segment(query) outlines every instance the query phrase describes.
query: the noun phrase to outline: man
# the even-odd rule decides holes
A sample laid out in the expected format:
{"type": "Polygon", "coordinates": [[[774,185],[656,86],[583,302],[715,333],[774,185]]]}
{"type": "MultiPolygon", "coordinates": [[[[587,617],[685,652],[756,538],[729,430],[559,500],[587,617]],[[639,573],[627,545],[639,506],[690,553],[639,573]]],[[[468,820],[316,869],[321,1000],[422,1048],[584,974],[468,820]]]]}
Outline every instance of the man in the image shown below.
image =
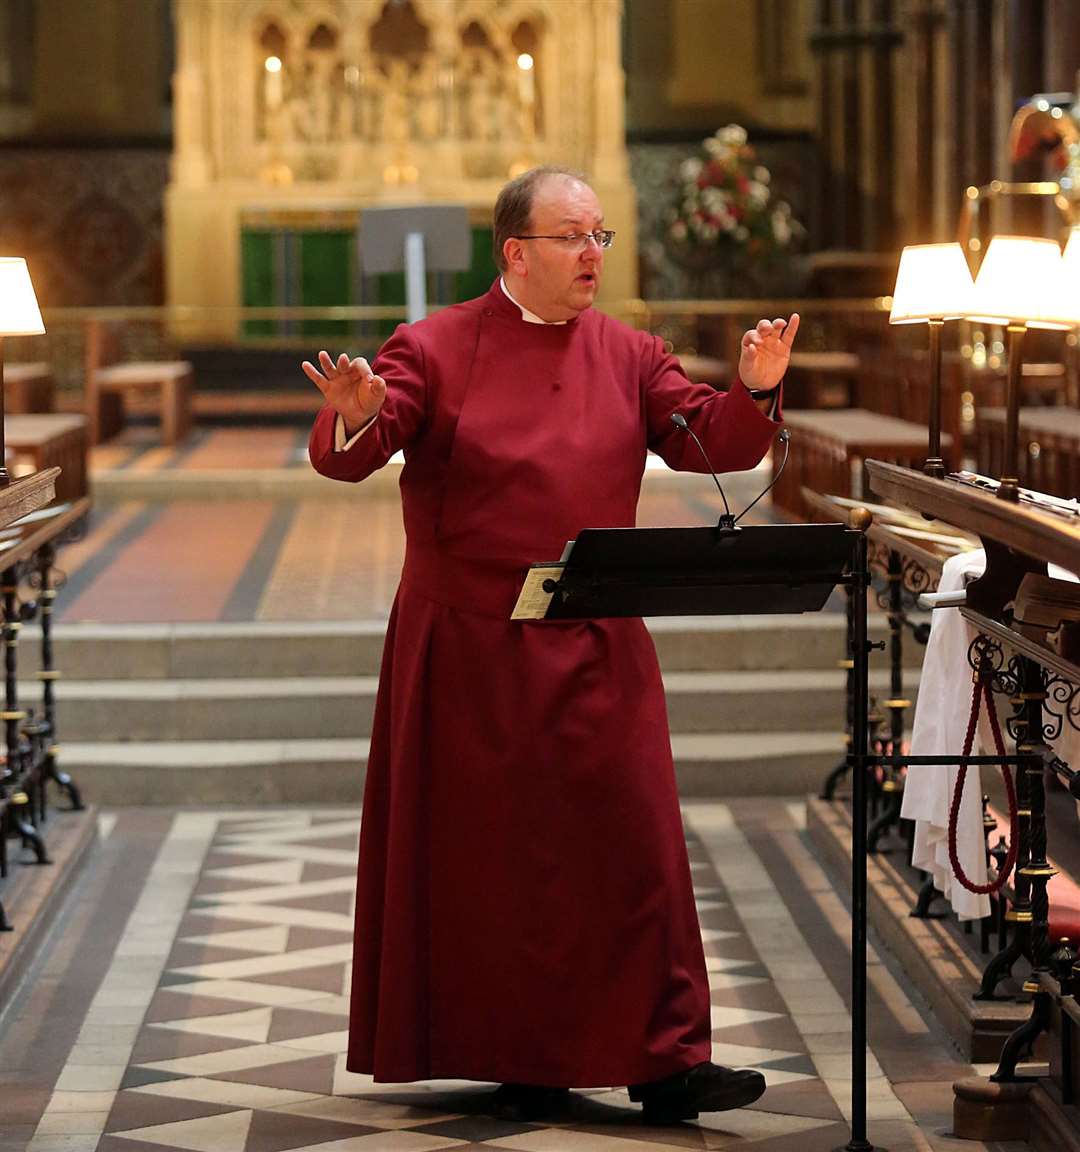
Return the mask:
{"type": "Polygon", "coordinates": [[[503,1082],[497,1103],[514,1115],[539,1116],[570,1087],[628,1085],[651,1121],[670,1122],[749,1103],[765,1089],[761,1074],[711,1065],[709,991],[674,778],[662,683],[652,642],[640,619],[527,625],[509,620],[528,563],[554,558],[583,527],[633,525],[647,448],[680,470],[703,471],[700,451],[669,418],[680,411],[722,471],[754,466],[780,426],[771,418],[799,319],[764,321],[743,337],[738,380],[726,396],[690,382],[659,341],[592,309],[610,239],[596,195],[580,176],[546,167],[513,180],[500,194],[494,216],[495,255],[502,275],[486,295],[396,330],[374,363],[320,353],[321,372],[307,361],[303,369],[327,399],[310,436],[311,463],[326,476],[358,482],[403,448],[402,493],[408,552],[388,628],[366,780],[359,864],[348,1068],[387,1082],[450,1077],[503,1082]]]}

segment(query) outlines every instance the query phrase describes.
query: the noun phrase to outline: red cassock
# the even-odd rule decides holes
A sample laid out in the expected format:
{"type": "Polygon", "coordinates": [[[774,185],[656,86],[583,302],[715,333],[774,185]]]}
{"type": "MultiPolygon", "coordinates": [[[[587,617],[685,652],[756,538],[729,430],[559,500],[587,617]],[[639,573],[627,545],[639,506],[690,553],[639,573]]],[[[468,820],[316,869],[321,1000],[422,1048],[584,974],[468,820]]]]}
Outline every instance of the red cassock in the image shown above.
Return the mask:
{"type": "Polygon", "coordinates": [[[662,682],[652,640],[638,618],[560,623],[512,623],[509,618],[528,563],[556,559],[581,528],[633,526],[647,448],[678,470],[703,471],[699,449],[669,419],[681,411],[722,472],[751,467],[761,459],[779,425],[762,415],[740,382],[725,396],[690,381],[658,340],[591,309],[564,326],[528,323],[497,282],[486,295],[396,330],[373,364],[389,388],[377,422],[349,450],[334,453],[334,411],[323,408],[311,434],[310,455],[316,470],[335,479],[361,481],[403,448],[401,481],[408,552],[388,627],[363,802],[347,1068],[388,1082],[454,1078],[586,1087],[629,1084],[665,1076],[710,1058],[709,991],[674,776],[662,682]]]}

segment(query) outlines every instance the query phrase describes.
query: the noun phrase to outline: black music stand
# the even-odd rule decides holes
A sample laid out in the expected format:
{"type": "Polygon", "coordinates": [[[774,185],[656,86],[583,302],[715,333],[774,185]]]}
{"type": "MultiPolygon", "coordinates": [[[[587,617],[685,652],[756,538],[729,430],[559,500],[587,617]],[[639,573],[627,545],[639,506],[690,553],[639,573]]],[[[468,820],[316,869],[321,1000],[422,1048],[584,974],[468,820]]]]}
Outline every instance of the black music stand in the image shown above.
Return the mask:
{"type": "Polygon", "coordinates": [[[868,681],[869,653],[867,606],[869,579],[865,530],[872,520],[865,511],[852,530],[840,524],[811,524],[783,526],[584,529],[558,563],[534,565],[534,619],[559,620],[638,616],[798,613],[820,610],[836,585],[851,585],[854,610],[851,657],[854,665],[855,700],[851,749],[853,837],[852,943],[852,1100],[851,1137],[844,1152],[874,1152],[866,1136],[867,971],[867,850],[868,681]]]}
{"type": "Polygon", "coordinates": [[[819,610],[849,569],[852,553],[849,530],[837,523],[787,526],[756,526],[729,532],[710,527],[585,529],[580,533],[562,562],[562,574],[551,589],[553,596],[545,620],[599,617],[797,613],[819,610]]]}

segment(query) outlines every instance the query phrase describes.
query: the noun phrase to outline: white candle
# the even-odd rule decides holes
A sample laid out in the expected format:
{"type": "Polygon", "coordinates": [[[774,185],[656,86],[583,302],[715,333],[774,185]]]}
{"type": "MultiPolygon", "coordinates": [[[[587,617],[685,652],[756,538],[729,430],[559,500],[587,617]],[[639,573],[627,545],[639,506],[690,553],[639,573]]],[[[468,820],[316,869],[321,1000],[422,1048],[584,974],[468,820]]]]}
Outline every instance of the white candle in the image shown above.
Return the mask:
{"type": "Polygon", "coordinates": [[[265,84],[264,91],[266,107],[270,109],[276,109],[281,106],[283,98],[283,67],[281,59],[276,56],[271,55],[264,60],[265,78],[265,84]]]}
{"type": "Polygon", "coordinates": [[[520,53],[517,58],[517,64],[519,71],[519,96],[523,107],[531,112],[535,102],[535,91],[534,60],[530,53],[520,53]]]}

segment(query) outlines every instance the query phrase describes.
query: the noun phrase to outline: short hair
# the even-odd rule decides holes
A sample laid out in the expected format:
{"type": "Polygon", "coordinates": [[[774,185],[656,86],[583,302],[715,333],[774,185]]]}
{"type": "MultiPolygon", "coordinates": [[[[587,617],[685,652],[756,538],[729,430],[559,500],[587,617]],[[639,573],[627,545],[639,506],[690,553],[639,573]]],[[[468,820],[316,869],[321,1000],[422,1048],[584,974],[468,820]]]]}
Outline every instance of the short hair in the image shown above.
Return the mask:
{"type": "Polygon", "coordinates": [[[545,165],[532,168],[508,182],[500,191],[495,205],[493,223],[493,254],[496,265],[501,272],[505,272],[506,264],[503,249],[506,239],[526,233],[530,226],[532,205],[537,187],[548,177],[559,177],[574,180],[587,185],[588,181],[582,173],[569,168],[551,165],[545,165]]]}

